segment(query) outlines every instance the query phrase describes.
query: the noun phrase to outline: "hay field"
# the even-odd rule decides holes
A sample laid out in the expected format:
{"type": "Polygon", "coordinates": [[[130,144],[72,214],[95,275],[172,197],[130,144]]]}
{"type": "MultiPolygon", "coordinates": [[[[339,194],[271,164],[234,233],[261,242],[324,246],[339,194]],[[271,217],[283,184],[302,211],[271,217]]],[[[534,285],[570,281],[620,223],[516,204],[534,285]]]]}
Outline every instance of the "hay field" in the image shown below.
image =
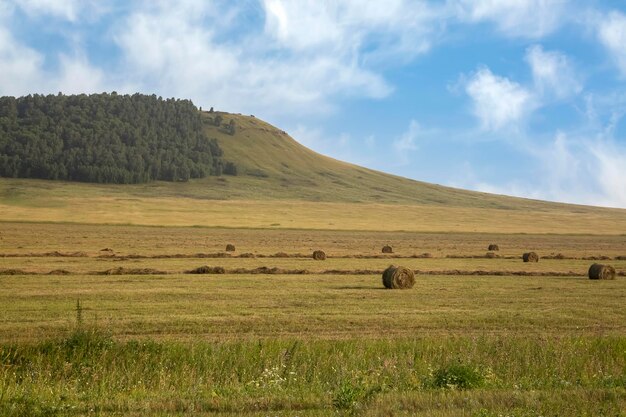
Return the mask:
{"type": "Polygon", "coordinates": [[[607,257],[619,274],[626,271],[626,236],[391,232],[150,227],[0,222],[0,415],[66,416],[81,415],[121,416],[168,415],[324,416],[329,415],[406,416],[453,416],[624,415],[626,403],[626,276],[612,281],[589,281],[584,275],[595,258],[607,257]],[[419,270],[412,290],[384,290],[379,272],[392,263],[419,270]],[[225,274],[184,274],[188,270],[205,265],[226,268],[225,274]],[[521,253],[530,250],[552,258],[529,264],[521,262],[521,253]],[[239,268],[250,270],[262,267],[281,269],[281,274],[227,273],[239,268]],[[490,243],[499,244],[498,258],[484,258],[490,243]],[[308,256],[317,248],[329,255],[325,261],[316,261],[308,256]],[[394,254],[383,255],[380,251],[385,244],[392,245],[394,254]],[[226,244],[235,244],[237,251],[223,255],[226,244]],[[122,275],[96,275],[105,271],[116,271],[122,275]],[[290,274],[289,270],[305,270],[305,274],[290,274]],[[429,252],[430,258],[413,257],[429,252]],[[480,270],[487,275],[467,275],[480,270]]]}

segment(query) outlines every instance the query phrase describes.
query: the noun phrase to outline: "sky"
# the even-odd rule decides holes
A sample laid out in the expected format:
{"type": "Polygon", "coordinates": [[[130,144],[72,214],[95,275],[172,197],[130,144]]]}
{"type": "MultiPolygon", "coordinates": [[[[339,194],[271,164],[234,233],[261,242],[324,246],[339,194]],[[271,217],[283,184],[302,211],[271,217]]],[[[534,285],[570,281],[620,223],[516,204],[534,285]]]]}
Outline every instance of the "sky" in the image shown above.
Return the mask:
{"type": "Polygon", "coordinates": [[[511,0],[239,0],[0,0],[0,95],[115,92],[156,94],[162,97],[190,98],[197,106],[257,116],[281,128],[303,144],[325,155],[409,178],[461,188],[556,201],[626,208],[626,5],[625,1],[511,0]]]}

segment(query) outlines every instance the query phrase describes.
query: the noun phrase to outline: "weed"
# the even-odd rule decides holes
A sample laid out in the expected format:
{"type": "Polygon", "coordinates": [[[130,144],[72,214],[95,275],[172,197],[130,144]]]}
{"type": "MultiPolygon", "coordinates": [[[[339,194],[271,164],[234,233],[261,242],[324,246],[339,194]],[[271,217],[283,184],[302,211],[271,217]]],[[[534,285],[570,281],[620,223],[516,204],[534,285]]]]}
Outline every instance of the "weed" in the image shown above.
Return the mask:
{"type": "Polygon", "coordinates": [[[485,382],[485,377],[481,371],[476,367],[459,363],[452,363],[452,364],[439,368],[433,373],[431,383],[434,388],[455,389],[460,389],[464,390],[482,387],[485,382]]]}
{"type": "Polygon", "coordinates": [[[381,389],[379,386],[371,387],[367,387],[364,383],[346,382],[339,386],[337,390],[334,393],[332,401],[333,406],[337,411],[344,412],[350,415],[355,414],[365,408],[365,407],[381,389]]]}

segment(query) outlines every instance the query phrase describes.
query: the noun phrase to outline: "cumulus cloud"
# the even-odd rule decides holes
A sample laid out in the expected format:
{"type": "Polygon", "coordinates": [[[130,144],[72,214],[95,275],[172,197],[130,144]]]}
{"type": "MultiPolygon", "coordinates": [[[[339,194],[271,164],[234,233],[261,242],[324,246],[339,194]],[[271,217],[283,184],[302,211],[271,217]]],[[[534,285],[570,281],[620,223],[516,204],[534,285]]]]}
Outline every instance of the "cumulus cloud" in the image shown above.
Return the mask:
{"type": "Polygon", "coordinates": [[[265,31],[284,47],[301,51],[321,48],[336,53],[353,53],[373,43],[374,47],[369,52],[384,54],[390,50],[411,54],[421,53],[429,48],[431,35],[435,29],[435,19],[442,17],[445,8],[432,6],[428,1],[391,0],[384,2],[376,2],[357,0],[334,1],[330,0],[262,0],[266,15],[265,31]]]}
{"type": "Polygon", "coordinates": [[[626,15],[617,11],[613,11],[598,21],[598,36],[600,41],[609,52],[619,69],[622,75],[626,77],[626,15]]]}
{"type": "Polygon", "coordinates": [[[533,79],[538,93],[542,95],[553,95],[558,99],[566,98],[581,92],[582,88],[582,84],[572,66],[567,56],[559,52],[553,51],[546,51],[539,45],[535,45],[527,49],[526,56],[526,60],[530,67],[533,75],[533,79]]]}
{"type": "Polygon", "coordinates": [[[116,30],[116,41],[123,53],[128,69],[139,88],[161,92],[161,94],[188,97],[200,104],[236,109],[250,113],[261,111],[267,114],[273,109],[282,112],[323,112],[332,107],[331,99],[337,96],[360,96],[378,98],[387,96],[392,90],[382,76],[360,64],[352,44],[344,38],[337,42],[345,52],[336,53],[331,50],[312,48],[333,34],[316,36],[317,41],[298,40],[294,27],[301,28],[306,22],[294,21],[281,2],[266,2],[268,17],[265,29],[260,34],[254,31],[244,34],[245,39],[236,43],[225,43],[219,39],[219,34],[213,31],[216,25],[206,23],[223,21],[225,12],[205,3],[191,3],[191,7],[182,7],[178,4],[163,2],[156,5],[138,10],[126,19],[116,30]],[[311,47],[309,51],[292,51],[311,47]]]}
{"type": "Polygon", "coordinates": [[[402,153],[408,151],[416,150],[417,148],[416,139],[417,141],[420,131],[420,126],[415,120],[411,120],[408,130],[405,132],[393,142],[393,146],[395,150],[402,153]]]}
{"type": "Polygon", "coordinates": [[[485,130],[497,130],[515,125],[528,115],[535,105],[533,97],[531,92],[519,84],[506,78],[495,75],[487,68],[481,68],[470,78],[465,87],[465,91],[473,101],[473,110],[485,130]]]}
{"type": "Polygon", "coordinates": [[[530,68],[533,78],[533,84],[523,85],[507,78],[493,74],[489,68],[485,67],[481,68],[468,79],[461,77],[466,93],[471,99],[475,116],[480,120],[483,129],[494,131],[505,129],[517,129],[524,120],[534,111],[557,101],[571,98],[582,92],[583,85],[569,58],[563,53],[556,51],[545,51],[541,45],[535,45],[527,48],[525,59],[530,68]]]}
{"type": "Polygon", "coordinates": [[[73,57],[62,55],[60,58],[60,68],[58,76],[52,91],[61,91],[67,94],[94,93],[98,93],[106,90],[105,79],[104,73],[99,69],[92,66],[84,56],[73,57]]]}
{"type": "Polygon", "coordinates": [[[557,29],[564,19],[567,1],[563,0],[457,0],[451,2],[460,20],[472,22],[488,21],[496,25],[499,31],[507,35],[535,38],[543,37],[557,29]]]}
{"type": "Polygon", "coordinates": [[[0,94],[7,95],[19,95],[25,92],[35,90],[40,87],[41,77],[41,67],[45,58],[39,53],[16,40],[9,31],[0,26],[0,81],[0,94]]]}

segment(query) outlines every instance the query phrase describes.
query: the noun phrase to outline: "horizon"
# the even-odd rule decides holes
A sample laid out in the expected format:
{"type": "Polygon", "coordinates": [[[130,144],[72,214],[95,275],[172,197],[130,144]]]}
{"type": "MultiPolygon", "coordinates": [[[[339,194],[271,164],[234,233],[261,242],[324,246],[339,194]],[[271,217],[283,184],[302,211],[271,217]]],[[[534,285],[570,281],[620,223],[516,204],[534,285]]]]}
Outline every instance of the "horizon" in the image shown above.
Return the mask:
{"type": "Polygon", "coordinates": [[[327,156],[404,177],[453,187],[558,202],[626,208],[626,13],[624,6],[615,1],[593,1],[584,6],[569,1],[547,2],[541,0],[414,2],[398,0],[385,6],[352,0],[339,4],[323,1],[292,2],[279,0],[247,1],[241,3],[188,1],[177,3],[140,1],[107,3],[45,0],[7,1],[0,5],[0,95],[99,93],[103,91],[136,92],[192,100],[197,107],[254,115],[286,131],[300,143],[327,156]]]}

